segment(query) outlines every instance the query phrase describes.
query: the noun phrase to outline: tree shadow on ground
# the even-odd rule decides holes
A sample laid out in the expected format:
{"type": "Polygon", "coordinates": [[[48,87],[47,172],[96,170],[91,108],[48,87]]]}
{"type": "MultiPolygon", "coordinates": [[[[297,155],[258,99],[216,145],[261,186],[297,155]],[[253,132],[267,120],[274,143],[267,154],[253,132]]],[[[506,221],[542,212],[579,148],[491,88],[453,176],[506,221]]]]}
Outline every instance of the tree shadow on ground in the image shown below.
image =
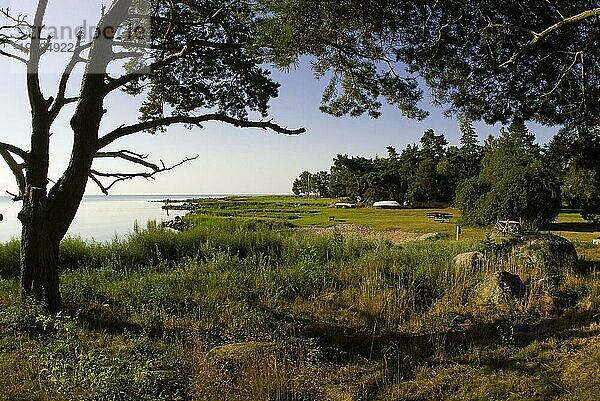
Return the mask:
{"type": "Polygon", "coordinates": [[[140,325],[129,322],[124,315],[123,311],[113,307],[111,308],[88,304],[79,306],[70,304],[65,304],[64,309],[65,313],[73,316],[77,316],[87,330],[112,334],[120,334],[127,332],[138,334],[142,331],[140,325]]]}
{"type": "Polygon", "coordinates": [[[550,229],[552,231],[575,232],[580,233],[589,233],[600,232],[600,224],[595,223],[579,222],[562,222],[558,223],[551,224],[550,229]]]}

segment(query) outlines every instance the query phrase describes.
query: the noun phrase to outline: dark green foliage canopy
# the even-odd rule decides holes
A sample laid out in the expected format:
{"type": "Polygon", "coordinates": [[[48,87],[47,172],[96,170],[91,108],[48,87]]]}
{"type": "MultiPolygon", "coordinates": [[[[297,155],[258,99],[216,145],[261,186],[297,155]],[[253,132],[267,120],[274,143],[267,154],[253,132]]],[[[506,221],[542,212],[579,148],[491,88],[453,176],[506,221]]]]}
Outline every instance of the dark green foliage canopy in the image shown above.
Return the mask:
{"type": "Polygon", "coordinates": [[[317,194],[318,196],[323,197],[329,197],[330,174],[326,171],[319,171],[313,175],[313,192],[317,194]]]}
{"type": "Polygon", "coordinates": [[[498,220],[523,220],[539,228],[552,221],[558,214],[561,205],[560,184],[550,168],[543,161],[541,149],[534,142],[535,138],[520,120],[502,130],[501,135],[483,159],[481,173],[476,177],[464,181],[457,190],[456,203],[463,213],[463,218],[469,223],[486,226],[498,220]]]}
{"type": "Polygon", "coordinates": [[[177,54],[176,60],[157,62],[161,65],[168,62],[168,68],[155,68],[152,63],[153,74],[142,74],[127,85],[126,91],[133,94],[145,93],[146,99],[142,108],[142,120],[147,121],[161,118],[168,114],[177,115],[187,115],[199,110],[208,110],[235,118],[244,119],[248,117],[249,112],[256,112],[265,118],[270,99],[277,96],[279,85],[270,80],[270,72],[261,66],[265,59],[256,41],[256,11],[250,3],[237,1],[227,2],[216,0],[173,1],[153,0],[152,5],[152,48],[139,57],[129,61],[127,66],[130,71],[142,71],[148,68],[148,60],[167,60],[169,54],[177,54]]]}
{"type": "Polygon", "coordinates": [[[394,52],[402,45],[404,38],[399,29],[406,29],[400,25],[414,18],[416,2],[410,1],[400,3],[393,1],[356,1],[264,0],[259,2],[265,9],[268,17],[261,22],[262,44],[271,49],[272,60],[279,66],[286,67],[294,64],[304,55],[314,56],[313,67],[317,77],[324,77],[330,80],[323,94],[321,110],[336,116],[348,115],[355,116],[366,114],[377,118],[380,114],[381,100],[398,107],[401,113],[407,117],[422,119],[428,114],[417,105],[423,94],[414,75],[397,72],[396,62],[400,61],[394,52]]]}
{"type": "Polygon", "coordinates": [[[600,221],[600,136],[596,130],[580,132],[564,129],[552,141],[549,146],[547,160],[555,170],[557,175],[563,179],[562,195],[564,202],[571,207],[581,209],[583,218],[590,221],[600,221]]]}
{"type": "MultiPolygon", "coordinates": [[[[551,163],[552,153],[537,144],[534,136],[527,128],[522,120],[515,120],[508,128],[502,128],[499,138],[489,137],[483,147],[478,144],[477,135],[469,121],[465,119],[460,147],[448,146],[445,137],[429,130],[422,135],[420,146],[410,144],[399,155],[393,147],[388,147],[388,157],[369,158],[344,155],[337,155],[331,168],[330,187],[330,196],[337,197],[361,198],[366,201],[395,200],[401,203],[408,202],[417,206],[428,206],[453,203],[460,208],[467,224],[486,226],[494,223],[498,220],[521,220],[533,227],[543,227],[557,216],[561,206],[561,182],[555,166],[551,163]]],[[[573,181],[571,191],[578,191],[579,199],[588,206],[597,195],[594,176],[587,172],[565,182],[573,181]]],[[[294,184],[294,188],[301,189],[311,173],[305,172],[294,184]]]]}
{"type": "Polygon", "coordinates": [[[346,155],[337,155],[331,168],[330,191],[331,195],[335,197],[350,197],[363,196],[370,186],[369,183],[372,177],[374,170],[373,160],[362,157],[349,157],[346,155]]]}
{"type": "Polygon", "coordinates": [[[450,201],[453,197],[448,192],[447,181],[438,170],[440,163],[444,158],[446,154],[446,146],[449,144],[443,135],[436,135],[432,129],[425,131],[420,141],[421,145],[421,149],[419,153],[419,162],[414,173],[413,179],[409,182],[409,198],[415,202],[426,203],[436,201],[450,201]]]}
{"type": "Polygon", "coordinates": [[[423,72],[428,84],[433,88],[436,100],[450,103],[453,110],[461,111],[476,119],[482,119],[490,123],[504,122],[516,117],[552,125],[596,125],[600,123],[598,116],[600,101],[599,71],[600,52],[596,42],[600,31],[598,1],[582,0],[563,2],[529,1],[443,1],[425,29],[440,34],[436,37],[431,37],[424,45],[423,53],[415,53],[413,65],[423,72]]]}
{"type": "Polygon", "coordinates": [[[311,184],[312,174],[308,171],[304,171],[299,177],[294,180],[292,187],[292,191],[296,196],[303,195],[309,195],[311,192],[311,184]]]}
{"type": "Polygon", "coordinates": [[[517,117],[553,125],[592,126],[600,124],[600,49],[597,45],[600,32],[600,3],[596,0],[576,0],[567,2],[494,0],[349,1],[265,0],[263,4],[271,10],[270,18],[263,22],[264,31],[274,50],[274,60],[281,65],[291,65],[303,55],[313,55],[316,75],[332,78],[323,98],[323,110],[335,115],[368,113],[377,116],[380,98],[398,106],[406,116],[424,117],[418,106],[422,93],[415,79],[421,75],[432,90],[432,102],[446,104],[450,111],[463,113],[473,119],[506,123],[517,117]]]}
{"type": "Polygon", "coordinates": [[[567,171],[564,178],[563,191],[563,198],[572,205],[581,209],[581,214],[584,219],[589,221],[600,222],[600,175],[597,169],[592,169],[583,167],[577,164],[573,164],[567,171]]]}
{"type": "MultiPolygon", "coordinates": [[[[518,217],[537,220],[531,213],[538,204],[542,223],[551,218],[558,203],[556,175],[567,180],[569,190],[565,194],[587,210],[600,209],[600,195],[597,191],[600,166],[581,162],[590,158],[590,150],[578,145],[599,137],[594,128],[600,126],[600,0],[576,0],[567,2],[494,0],[349,1],[263,0],[262,4],[270,10],[261,26],[264,41],[270,41],[271,59],[281,66],[292,65],[305,55],[311,56],[316,75],[330,80],[323,97],[322,110],[337,116],[368,114],[377,118],[382,100],[395,105],[407,116],[421,118],[425,116],[419,105],[425,85],[429,88],[433,104],[444,106],[448,112],[465,119],[461,149],[449,148],[441,160],[408,149],[404,157],[411,166],[402,176],[411,183],[406,191],[412,198],[427,201],[440,196],[434,192],[443,186],[442,193],[449,193],[461,182],[468,181],[471,185],[463,185],[461,193],[480,199],[476,209],[487,208],[485,216],[492,216],[497,209],[505,218],[518,217]],[[515,145],[506,134],[499,143],[500,152],[487,143],[482,175],[478,177],[481,153],[474,147],[468,126],[472,120],[506,124],[512,121],[533,121],[562,128],[575,136],[564,148],[559,162],[546,157],[543,163],[540,149],[537,156],[513,154],[506,150],[515,145]],[[515,162],[515,166],[502,170],[501,164],[515,162]],[[500,196],[506,196],[502,205],[497,202],[500,196]]],[[[353,193],[366,185],[358,180],[353,193]]],[[[480,222],[494,218],[479,215],[480,222]]]]}
{"type": "Polygon", "coordinates": [[[459,147],[447,147],[447,141],[443,134],[437,134],[432,130],[428,130],[423,135],[420,142],[421,146],[409,145],[399,154],[394,147],[387,147],[387,157],[376,157],[372,159],[361,157],[350,157],[346,155],[337,155],[331,168],[330,195],[334,197],[359,197],[370,202],[384,200],[395,200],[401,203],[408,201],[413,204],[428,205],[436,203],[449,203],[453,200],[457,184],[466,179],[478,174],[481,158],[481,148],[478,144],[476,132],[472,131],[471,144],[459,147]],[[464,160],[463,154],[470,157],[464,160]]]}
{"type": "Polygon", "coordinates": [[[304,171],[298,178],[294,180],[292,187],[292,191],[296,196],[304,195],[309,196],[312,194],[322,197],[329,197],[330,175],[327,171],[320,171],[313,174],[308,171],[304,171]]]}

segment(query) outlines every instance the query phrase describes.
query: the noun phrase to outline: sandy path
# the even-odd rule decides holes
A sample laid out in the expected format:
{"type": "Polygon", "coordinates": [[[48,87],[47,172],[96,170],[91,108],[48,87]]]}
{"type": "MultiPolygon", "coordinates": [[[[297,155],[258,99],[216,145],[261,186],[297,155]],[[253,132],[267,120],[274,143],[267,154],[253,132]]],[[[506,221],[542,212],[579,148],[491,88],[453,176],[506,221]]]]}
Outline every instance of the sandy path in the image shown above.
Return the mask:
{"type": "Polygon", "coordinates": [[[373,229],[365,226],[350,224],[340,224],[336,226],[327,228],[315,227],[302,228],[296,229],[316,234],[323,235],[332,234],[336,228],[345,236],[357,236],[362,238],[375,239],[385,239],[397,244],[419,239],[420,235],[416,233],[397,230],[379,231],[373,229]]]}

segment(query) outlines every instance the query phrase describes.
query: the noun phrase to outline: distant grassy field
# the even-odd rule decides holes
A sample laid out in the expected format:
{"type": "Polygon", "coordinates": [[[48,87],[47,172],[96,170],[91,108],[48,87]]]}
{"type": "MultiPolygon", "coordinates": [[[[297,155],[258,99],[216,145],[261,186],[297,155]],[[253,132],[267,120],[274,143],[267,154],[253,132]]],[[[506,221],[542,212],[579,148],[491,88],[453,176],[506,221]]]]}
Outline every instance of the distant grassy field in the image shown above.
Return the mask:
{"type": "MultiPolygon", "coordinates": [[[[455,225],[451,223],[434,223],[426,217],[426,213],[432,210],[422,209],[409,209],[389,210],[375,209],[371,207],[361,207],[350,209],[337,209],[332,206],[339,200],[324,198],[303,198],[287,196],[266,196],[262,197],[235,197],[220,199],[202,199],[197,201],[200,207],[196,214],[213,216],[276,219],[284,221],[295,227],[305,227],[310,226],[329,227],[341,224],[352,224],[363,225],[378,230],[403,230],[422,234],[434,231],[453,233],[455,225]],[[304,202],[305,206],[296,206],[304,202]]],[[[460,212],[455,209],[435,209],[456,215],[452,222],[460,222],[460,212]]],[[[472,232],[483,233],[481,229],[472,232]]]]}
{"type": "Polygon", "coordinates": [[[0,244],[0,400],[31,401],[128,400],[201,401],[330,401],[528,400],[585,401],[598,399],[600,384],[600,275],[597,268],[598,252],[587,240],[596,234],[575,215],[562,215],[555,227],[578,241],[578,249],[589,260],[561,272],[561,282],[551,290],[540,289],[546,279],[535,276],[542,267],[529,259],[490,260],[480,265],[456,264],[454,256],[469,251],[492,252],[481,241],[487,230],[469,227],[460,242],[452,237],[459,215],[450,223],[434,223],[425,217],[426,210],[329,209],[332,200],[283,197],[256,197],[201,201],[201,210],[188,218],[196,224],[185,232],[168,231],[151,223],[120,241],[92,243],[73,238],[62,242],[60,258],[64,312],[50,317],[37,305],[21,307],[18,279],[18,241],[0,244]],[[522,301],[498,305],[478,300],[482,285],[500,269],[526,277],[528,294],[522,301]],[[447,233],[441,239],[395,243],[388,240],[347,234],[340,229],[316,231],[308,228],[340,225],[364,225],[377,232],[447,233]],[[299,201],[308,202],[308,206],[295,207],[299,201]]]}
{"type": "MultiPolygon", "coordinates": [[[[325,198],[313,198],[285,196],[258,196],[254,197],[230,197],[222,199],[202,199],[197,201],[200,207],[195,216],[224,217],[233,217],[245,219],[264,219],[284,222],[293,227],[332,227],[342,224],[350,224],[363,226],[382,231],[398,230],[418,234],[437,232],[447,239],[455,238],[456,225],[462,225],[461,239],[466,241],[481,240],[491,229],[463,226],[460,211],[454,208],[442,209],[411,209],[385,210],[368,207],[360,207],[353,209],[338,209],[331,207],[340,200],[325,198]],[[453,214],[451,221],[446,223],[436,223],[425,215],[432,211],[438,211],[453,214]],[[301,203],[306,203],[306,206],[296,206],[301,203]]],[[[549,231],[573,241],[583,257],[589,260],[600,261],[600,247],[592,245],[592,239],[600,236],[600,226],[592,226],[585,222],[577,212],[560,213],[556,223],[552,224],[549,231]]]]}

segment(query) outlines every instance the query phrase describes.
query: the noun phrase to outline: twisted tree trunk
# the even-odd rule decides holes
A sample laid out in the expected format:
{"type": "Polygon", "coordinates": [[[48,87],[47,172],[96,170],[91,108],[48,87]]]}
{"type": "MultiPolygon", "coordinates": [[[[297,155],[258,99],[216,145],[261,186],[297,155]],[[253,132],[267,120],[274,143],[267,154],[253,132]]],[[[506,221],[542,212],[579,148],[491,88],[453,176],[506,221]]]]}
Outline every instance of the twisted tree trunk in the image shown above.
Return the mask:
{"type": "Polygon", "coordinates": [[[44,304],[50,312],[55,312],[59,310],[61,303],[61,295],[59,289],[59,274],[58,263],[60,238],[56,238],[52,233],[47,214],[47,201],[43,190],[36,188],[31,188],[23,200],[23,208],[19,215],[22,224],[21,247],[21,277],[23,302],[27,303],[32,301],[44,304]]]}

